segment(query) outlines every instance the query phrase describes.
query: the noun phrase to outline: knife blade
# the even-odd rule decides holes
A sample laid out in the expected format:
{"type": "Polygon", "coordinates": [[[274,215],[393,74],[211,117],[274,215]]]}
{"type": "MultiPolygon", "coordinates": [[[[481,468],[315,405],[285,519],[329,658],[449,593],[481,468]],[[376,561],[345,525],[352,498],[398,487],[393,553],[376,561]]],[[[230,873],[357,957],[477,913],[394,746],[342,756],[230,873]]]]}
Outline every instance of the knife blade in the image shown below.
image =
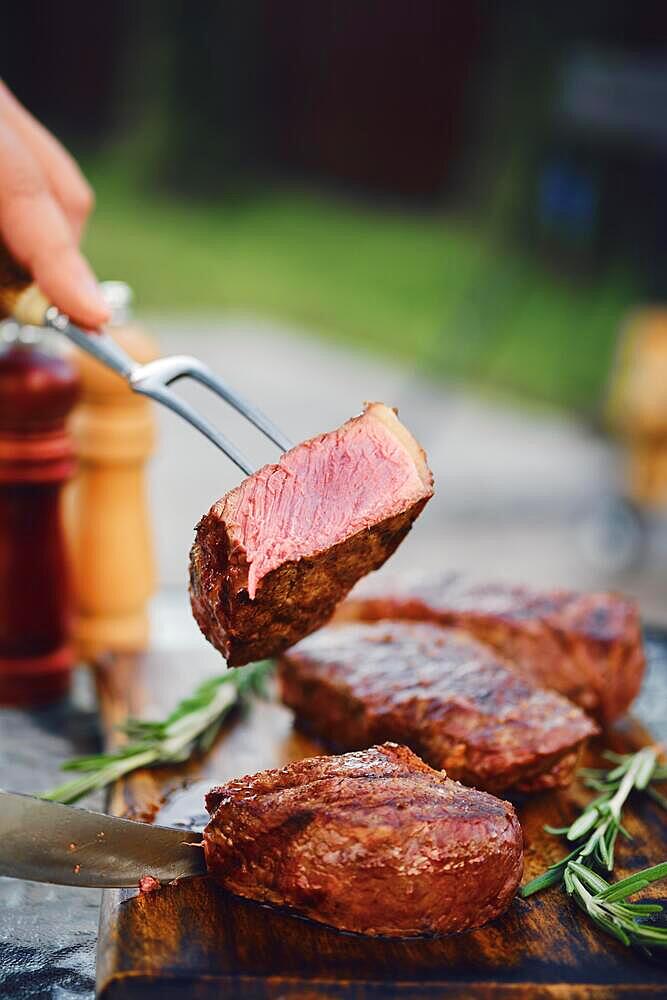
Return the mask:
{"type": "Polygon", "coordinates": [[[140,823],[7,791],[0,791],[0,875],[56,884],[107,888],[136,886],[141,876],[150,875],[160,882],[206,874],[201,833],[140,823]]]}

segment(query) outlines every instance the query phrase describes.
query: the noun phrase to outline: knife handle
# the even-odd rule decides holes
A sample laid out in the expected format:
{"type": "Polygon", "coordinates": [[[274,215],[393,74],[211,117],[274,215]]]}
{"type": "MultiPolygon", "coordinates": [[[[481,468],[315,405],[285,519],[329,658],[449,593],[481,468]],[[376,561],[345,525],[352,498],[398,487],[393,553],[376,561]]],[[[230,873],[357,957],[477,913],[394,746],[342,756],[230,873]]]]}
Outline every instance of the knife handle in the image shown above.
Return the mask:
{"type": "Polygon", "coordinates": [[[0,320],[12,318],[25,325],[38,326],[44,325],[45,316],[50,304],[46,298],[33,281],[30,275],[14,258],[4,243],[0,240],[0,320]]]}

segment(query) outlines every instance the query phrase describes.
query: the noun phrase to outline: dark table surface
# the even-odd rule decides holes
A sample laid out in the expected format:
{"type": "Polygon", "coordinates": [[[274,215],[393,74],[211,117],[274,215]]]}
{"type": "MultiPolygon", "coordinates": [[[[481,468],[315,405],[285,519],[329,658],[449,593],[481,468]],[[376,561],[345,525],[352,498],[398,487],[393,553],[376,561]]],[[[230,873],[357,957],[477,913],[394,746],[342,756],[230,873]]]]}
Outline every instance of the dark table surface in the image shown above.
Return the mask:
{"type": "MultiPolygon", "coordinates": [[[[0,1000],[67,1000],[93,997],[95,985],[95,956],[100,896],[99,890],[51,886],[0,878],[0,1000]]],[[[59,764],[73,754],[96,752],[99,747],[99,734],[93,696],[87,676],[82,671],[77,676],[71,700],[46,710],[28,712],[0,708],[0,787],[28,793],[40,792],[60,782],[59,764]]],[[[667,633],[650,631],[647,645],[649,666],[637,708],[644,724],[656,739],[667,741],[667,711],[659,678],[667,669],[667,633]]],[[[100,794],[87,799],[85,806],[101,809],[104,797],[100,794]]]]}
{"type": "MultiPolygon", "coordinates": [[[[95,955],[100,897],[100,890],[60,887],[0,878],[0,999],[5,1000],[66,1000],[93,997],[95,984],[95,955]]],[[[40,792],[61,782],[60,763],[73,754],[96,752],[99,748],[99,735],[93,697],[87,677],[82,672],[76,675],[72,699],[47,709],[29,712],[0,708],[0,787],[27,793],[40,792]]],[[[86,801],[91,808],[103,808],[100,795],[86,801]]]]}

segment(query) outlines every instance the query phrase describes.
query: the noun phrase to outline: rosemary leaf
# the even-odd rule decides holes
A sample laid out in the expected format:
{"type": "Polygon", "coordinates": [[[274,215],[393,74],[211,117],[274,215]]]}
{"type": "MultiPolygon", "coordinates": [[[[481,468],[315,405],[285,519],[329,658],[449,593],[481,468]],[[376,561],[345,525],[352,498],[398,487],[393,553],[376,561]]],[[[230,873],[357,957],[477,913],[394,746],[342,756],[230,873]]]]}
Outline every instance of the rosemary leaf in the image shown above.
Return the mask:
{"type": "Polygon", "coordinates": [[[599,816],[596,809],[590,809],[583,812],[573,823],[566,833],[568,841],[574,841],[579,839],[595,826],[599,823],[599,816]]]}
{"type": "Polygon", "coordinates": [[[667,861],[627,877],[608,887],[602,894],[608,901],[625,898],[634,893],[657,881],[667,878],[667,861]]]}
{"type": "Polygon", "coordinates": [[[650,786],[645,789],[646,793],[664,809],[667,810],[667,797],[658,792],[655,788],[650,786]]]}
{"type": "Polygon", "coordinates": [[[609,888],[609,884],[600,876],[592,870],[581,864],[573,861],[567,866],[577,875],[580,880],[596,893],[604,892],[609,888]]]}

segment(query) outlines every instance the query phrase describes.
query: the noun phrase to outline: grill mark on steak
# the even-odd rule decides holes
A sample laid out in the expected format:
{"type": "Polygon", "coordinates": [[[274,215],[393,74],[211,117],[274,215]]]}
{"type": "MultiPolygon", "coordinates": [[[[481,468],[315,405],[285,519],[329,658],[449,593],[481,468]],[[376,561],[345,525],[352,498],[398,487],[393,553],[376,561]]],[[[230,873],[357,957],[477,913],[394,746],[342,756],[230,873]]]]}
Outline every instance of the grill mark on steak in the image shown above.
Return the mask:
{"type": "Polygon", "coordinates": [[[492,647],[497,653],[532,680],[566,696],[607,724],[623,714],[639,691],[645,664],[639,616],[635,602],[615,593],[579,594],[562,590],[540,592],[509,584],[472,584],[456,574],[448,573],[421,580],[400,580],[384,577],[364,582],[337,611],[336,620],[361,620],[404,619],[433,622],[462,629],[492,647]]]}
{"type": "Polygon", "coordinates": [[[493,792],[506,789],[529,790],[566,785],[571,779],[583,741],[598,729],[581,710],[554,692],[542,690],[509,667],[490,650],[462,632],[427,623],[384,621],[376,623],[331,626],[302,641],[280,659],[279,672],[283,700],[295,711],[298,723],[338,750],[352,750],[385,740],[403,742],[436,768],[445,768],[452,777],[493,792]]]}
{"type": "Polygon", "coordinates": [[[433,481],[422,450],[388,407],[375,402],[337,430],[302,443],[283,455],[277,464],[265,466],[217,502],[198,524],[190,559],[190,588],[192,611],[203,633],[233,667],[276,654],[322,625],[361,576],[380,567],[400,544],[433,492],[433,481]]]}
{"type": "Polygon", "coordinates": [[[209,872],[231,891],[256,901],[282,906],[339,929],[373,935],[407,936],[441,934],[480,926],[507,908],[522,876],[522,832],[512,806],[485,793],[464,787],[429,767],[405,747],[389,744],[337,757],[317,757],[293,763],[282,769],[237,779],[210,792],[205,802],[212,817],[204,832],[204,848],[209,872]]]}

